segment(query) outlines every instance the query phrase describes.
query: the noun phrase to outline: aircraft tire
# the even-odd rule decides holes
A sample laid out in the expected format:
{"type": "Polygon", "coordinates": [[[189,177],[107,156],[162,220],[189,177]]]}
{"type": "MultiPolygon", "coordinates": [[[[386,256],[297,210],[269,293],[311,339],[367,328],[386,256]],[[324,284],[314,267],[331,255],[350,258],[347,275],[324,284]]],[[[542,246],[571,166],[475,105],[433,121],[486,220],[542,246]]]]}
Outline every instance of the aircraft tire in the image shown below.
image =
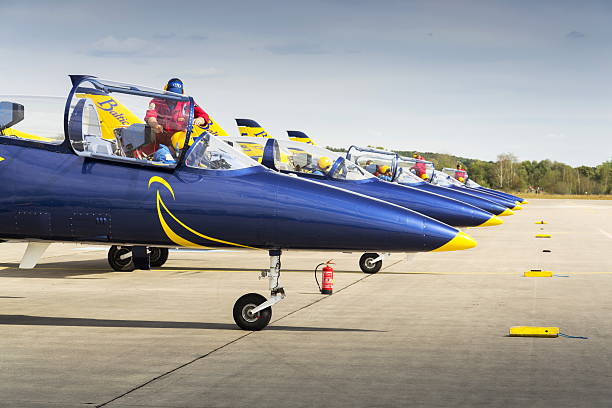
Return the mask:
{"type": "Polygon", "coordinates": [[[150,267],[160,267],[164,265],[168,259],[169,254],[169,250],[167,248],[151,247],[149,248],[150,252],[150,267]]]}
{"type": "Polygon", "coordinates": [[[109,249],[108,256],[108,261],[113,270],[118,271],[126,272],[127,271],[133,271],[135,268],[131,255],[129,258],[120,258],[129,253],[131,254],[131,247],[121,247],[114,245],[109,249]]]}
{"type": "Polygon", "coordinates": [[[365,253],[360,257],[359,263],[361,270],[365,273],[370,274],[374,274],[380,271],[382,264],[382,259],[374,263],[372,261],[380,255],[376,253],[365,253]]]}
{"type": "Polygon", "coordinates": [[[254,316],[249,316],[248,312],[268,300],[263,296],[256,293],[250,293],[242,296],[236,302],[233,309],[233,316],[236,323],[241,329],[251,331],[257,331],[261,330],[267,326],[271,319],[272,313],[271,307],[268,307],[258,312],[254,316]]]}

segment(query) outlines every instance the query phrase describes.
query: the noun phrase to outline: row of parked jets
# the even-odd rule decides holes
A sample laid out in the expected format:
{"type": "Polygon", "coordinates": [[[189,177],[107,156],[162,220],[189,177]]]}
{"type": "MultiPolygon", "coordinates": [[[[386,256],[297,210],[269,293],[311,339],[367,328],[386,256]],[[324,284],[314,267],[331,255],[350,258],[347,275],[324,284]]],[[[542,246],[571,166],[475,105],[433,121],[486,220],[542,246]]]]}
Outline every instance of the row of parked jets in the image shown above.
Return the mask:
{"type": "Polygon", "coordinates": [[[236,324],[244,330],[262,330],[271,321],[272,307],[286,296],[281,277],[281,253],[287,250],[336,251],[362,253],[359,264],[364,273],[378,273],[387,254],[398,253],[465,250],[476,246],[475,240],[457,228],[495,226],[526,202],[522,198],[479,186],[461,169],[436,170],[431,162],[400,156],[394,152],[351,146],[343,155],[318,146],[302,132],[289,131],[287,139],[273,138],[254,120],[237,119],[241,137],[229,136],[214,120],[203,126],[194,125],[194,101],[190,96],[82,75],[73,75],[71,88],[63,106],[63,113],[51,118],[43,104],[26,103],[17,96],[2,98],[0,105],[0,173],[2,177],[0,200],[0,240],[28,242],[20,267],[33,269],[52,242],[73,242],[111,246],[107,256],[112,269],[123,271],[161,267],[168,259],[168,248],[225,249],[268,251],[271,265],[267,273],[270,297],[250,292],[237,300],[232,311],[236,324]],[[153,102],[185,105],[183,126],[170,136],[172,146],[164,157],[154,154],[150,146],[159,147],[155,133],[143,118],[153,102]],[[52,120],[64,130],[51,137],[43,130],[52,120]]]}

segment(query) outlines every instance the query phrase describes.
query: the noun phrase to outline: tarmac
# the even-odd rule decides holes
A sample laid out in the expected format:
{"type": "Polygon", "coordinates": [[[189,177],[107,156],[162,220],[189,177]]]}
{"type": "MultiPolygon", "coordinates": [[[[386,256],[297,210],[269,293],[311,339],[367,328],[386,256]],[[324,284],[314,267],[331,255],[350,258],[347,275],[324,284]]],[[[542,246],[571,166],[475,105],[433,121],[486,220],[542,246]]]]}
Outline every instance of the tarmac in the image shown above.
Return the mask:
{"type": "Polygon", "coordinates": [[[231,317],[235,299],[250,291],[266,295],[267,280],[258,280],[259,272],[270,265],[265,251],[171,252],[168,264],[150,271],[112,272],[106,261],[106,247],[54,243],[34,271],[16,268],[25,247],[22,243],[0,243],[0,407],[320,407],[514,407],[610,407],[612,401],[612,201],[568,200],[532,200],[501,226],[466,230],[480,244],[472,250],[444,253],[394,254],[385,260],[381,273],[365,276],[358,268],[359,254],[308,252],[284,252],[282,278],[288,297],[273,308],[272,324],[260,333],[238,330],[231,317]],[[319,295],[313,275],[315,265],[332,257],[336,262],[335,290],[332,296],[319,295]],[[510,326],[558,326],[564,334],[589,338],[508,338],[510,326]],[[533,269],[553,270],[552,278],[525,278],[523,272],[533,269]],[[550,234],[551,238],[535,238],[535,234],[550,234]]]}

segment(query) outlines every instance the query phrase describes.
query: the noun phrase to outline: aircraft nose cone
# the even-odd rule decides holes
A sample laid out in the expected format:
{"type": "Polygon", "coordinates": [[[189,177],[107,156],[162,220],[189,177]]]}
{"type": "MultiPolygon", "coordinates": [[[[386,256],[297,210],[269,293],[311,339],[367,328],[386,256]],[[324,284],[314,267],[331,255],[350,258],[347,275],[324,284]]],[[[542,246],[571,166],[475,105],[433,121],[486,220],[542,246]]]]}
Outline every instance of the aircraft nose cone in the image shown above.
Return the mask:
{"type": "Polygon", "coordinates": [[[516,205],[512,208],[510,209],[515,210],[521,210],[523,208],[517,200],[515,203],[516,205]]]}
{"type": "Polygon", "coordinates": [[[500,214],[497,215],[502,216],[509,216],[514,214],[515,213],[511,210],[507,208],[500,214]]]}
{"type": "Polygon", "coordinates": [[[454,238],[453,238],[445,244],[431,251],[432,252],[441,252],[462,250],[469,249],[474,247],[478,244],[472,237],[464,233],[459,231],[454,238]]]}
{"type": "Polygon", "coordinates": [[[494,215],[482,224],[477,227],[479,227],[494,226],[503,224],[503,220],[497,216],[494,215]]]}

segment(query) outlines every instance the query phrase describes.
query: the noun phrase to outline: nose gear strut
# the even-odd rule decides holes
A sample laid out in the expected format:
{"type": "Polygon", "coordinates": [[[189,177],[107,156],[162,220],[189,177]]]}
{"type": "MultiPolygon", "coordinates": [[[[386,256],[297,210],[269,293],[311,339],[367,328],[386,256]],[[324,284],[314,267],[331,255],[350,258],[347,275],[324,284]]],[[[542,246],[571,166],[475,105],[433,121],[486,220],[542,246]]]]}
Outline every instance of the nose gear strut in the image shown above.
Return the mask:
{"type": "Polygon", "coordinates": [[[262,273],[261,277],[268,277],[271,295],[269,299],[265,300],[263,296],[253,293],[247,294],[238,299],[234,306],[233,315],[235,321],[238,326],[245,330],[257,331],[266,327],[271,319],[272,312],[271,307],[285,298],[285,292],[280,280],[281,264],[281,256],[282,250],[269,250],[270,262],[270,270],[262,273]]]}

